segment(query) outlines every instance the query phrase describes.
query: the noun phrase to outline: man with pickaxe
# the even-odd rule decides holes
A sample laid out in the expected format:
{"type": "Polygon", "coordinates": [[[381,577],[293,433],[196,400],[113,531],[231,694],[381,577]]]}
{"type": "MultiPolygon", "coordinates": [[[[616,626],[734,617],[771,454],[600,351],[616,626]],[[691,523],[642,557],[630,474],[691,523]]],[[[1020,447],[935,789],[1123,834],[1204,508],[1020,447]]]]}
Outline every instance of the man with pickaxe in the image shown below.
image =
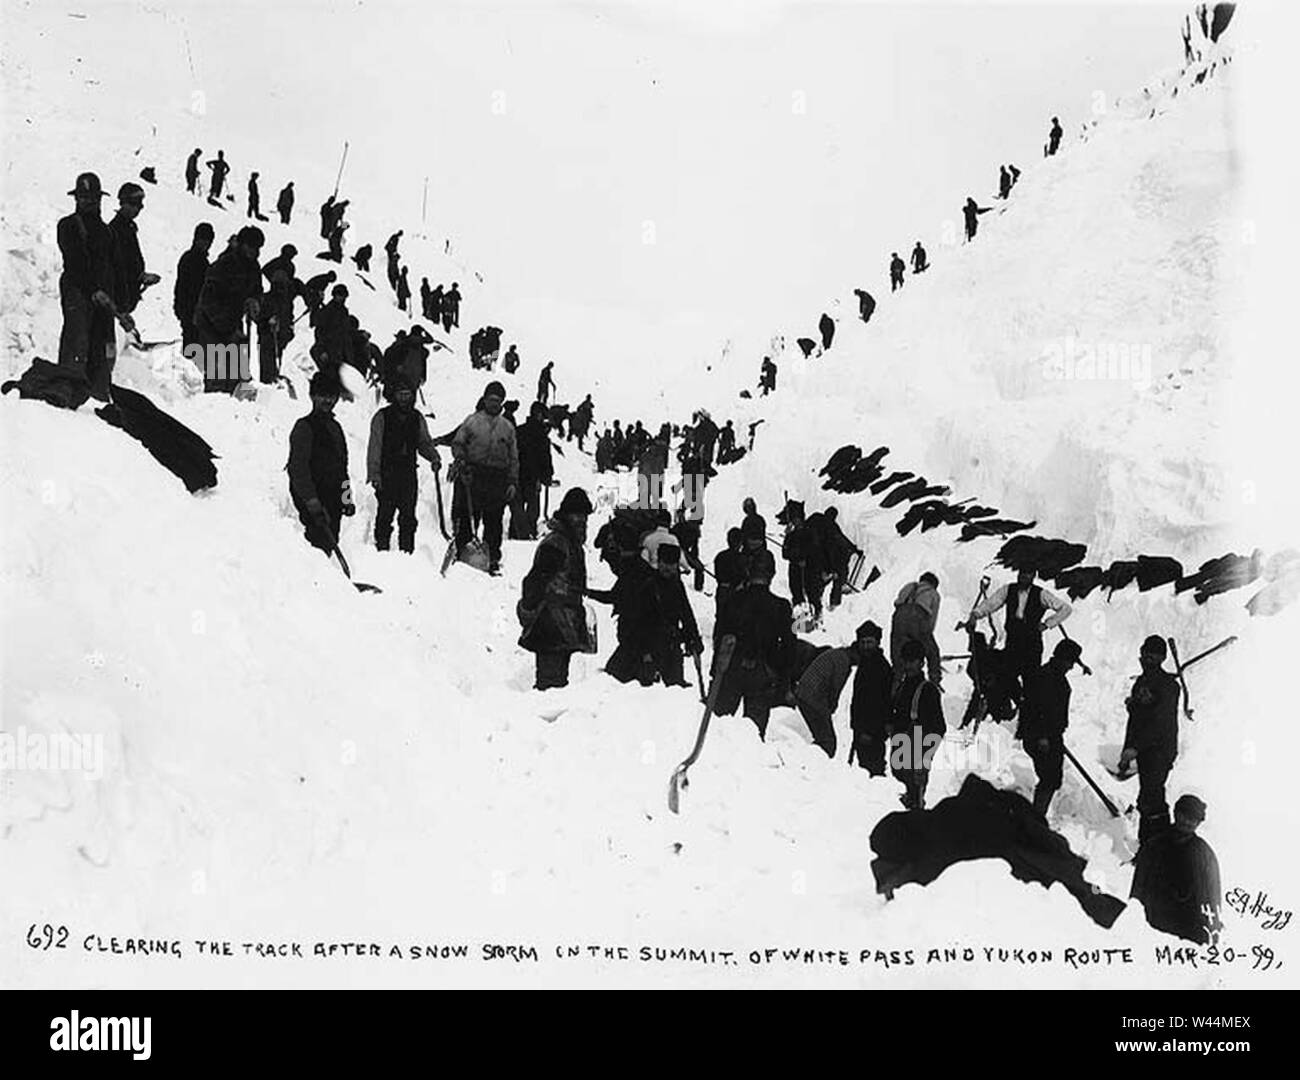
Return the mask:
{"type": "Polygon", "coordinates": [[[1169,827],[1169,810],[1165,793],[1165,784],[1177,755],[1179,683],[1177,678],[1161,668],[1168,652],[1164,638],[1152,634],[1143,642],[1139,656],[1142,672],[1137,678],[1126,702],[1128,721],[1118,771],[1121,778],[1130,774],[1135,764],[1139,778],[1139,845],[1143,844],[1169,827]]]}

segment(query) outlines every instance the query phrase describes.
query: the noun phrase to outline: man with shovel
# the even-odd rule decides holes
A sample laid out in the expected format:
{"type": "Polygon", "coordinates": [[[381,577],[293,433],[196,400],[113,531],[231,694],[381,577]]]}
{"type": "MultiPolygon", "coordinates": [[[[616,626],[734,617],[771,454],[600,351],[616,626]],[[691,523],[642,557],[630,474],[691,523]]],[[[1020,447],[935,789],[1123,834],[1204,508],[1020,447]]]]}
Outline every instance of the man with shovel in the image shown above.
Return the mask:
{"type": "Polygon", "coordinates": [[[329,555],[336,550],[342,517],[355,513],[348,475],[348,456],[345,435],[333,412],[340,396],[340,388],[336,374],[319,370],[311,377],[309,389],[313,410],[296,422],[290,433],[290,452],[287,466],[291,497],[304,527],[307,541],[329,555]]]}
{"type": "Polygon", "coordinates": [[[475,521],[483,522],[483,538],[489,553],[489,573],[500,573],[504,509],[514,499],[519,483],[519,461],[515,427],[502,413],[505,395],[503,384],[494,380],[488,384],[476,410],[461,423],[451,441],[456,485],[453,500],[453,512],[458,550],[466,548],[473,536],[475,521]]]}

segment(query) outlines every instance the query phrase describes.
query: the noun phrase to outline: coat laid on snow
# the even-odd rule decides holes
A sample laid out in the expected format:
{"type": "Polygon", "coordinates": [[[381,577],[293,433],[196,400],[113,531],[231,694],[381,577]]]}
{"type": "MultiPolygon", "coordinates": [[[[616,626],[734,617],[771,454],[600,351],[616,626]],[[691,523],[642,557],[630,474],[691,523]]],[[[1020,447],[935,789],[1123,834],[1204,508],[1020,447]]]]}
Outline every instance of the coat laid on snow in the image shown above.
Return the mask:
{"type": "Polygon", "coordinates": [[[1013,792],[999,790],[973,774],[966,777],[958,794],[943,800],[932,809],[891,813],[880,820],[871,833],[870,846],[877,857],[870,863],[878,892],[888,896],[905,883],[929,884],[955,863],[980,859],[1004,859],[1016,879],[1048,886],[1059,881],[1097,924],[1109,928],[1125,908],[1124,902],[1099,891],[1083,878],[1086,860],[1072,852],[1066,839],[1050,829],[1024,798],[1013,792]]]}
{"type": "Polygon", "coordinates": [[[115,384],[112,389],[113,404],[97,410],[97,415],[141,443],[159,463],[183,482],[189,492],[193,493],[217,485],[217,475],[212,448],[203,438],[159,408],[144,395],[115,384]]]}

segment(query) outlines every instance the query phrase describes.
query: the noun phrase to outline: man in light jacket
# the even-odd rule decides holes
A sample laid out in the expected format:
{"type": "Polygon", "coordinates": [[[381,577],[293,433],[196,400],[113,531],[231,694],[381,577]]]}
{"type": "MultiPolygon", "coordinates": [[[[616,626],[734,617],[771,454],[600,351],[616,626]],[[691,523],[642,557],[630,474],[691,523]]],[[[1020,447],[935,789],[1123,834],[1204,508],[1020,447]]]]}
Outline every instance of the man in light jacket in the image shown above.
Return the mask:
{"type": "Polygon", "coordinates": [[[940,655],[934,633],[941,601],[937,576],[927,570],[919,579],[904,586],[897,596],[891,623],[890,646],[890,663],[894,671],[895,689],[901,680],[903,644],[909,640],[918,641],[923,647],[930,681],[937,685],[941,684],[940,655]]]}

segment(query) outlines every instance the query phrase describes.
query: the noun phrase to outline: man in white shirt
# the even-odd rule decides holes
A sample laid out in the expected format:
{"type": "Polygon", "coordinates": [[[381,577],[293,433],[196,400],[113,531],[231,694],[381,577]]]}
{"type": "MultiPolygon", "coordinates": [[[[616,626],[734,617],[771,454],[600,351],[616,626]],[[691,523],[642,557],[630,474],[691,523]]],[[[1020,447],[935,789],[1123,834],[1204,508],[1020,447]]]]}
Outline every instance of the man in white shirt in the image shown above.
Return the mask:
{"type": "Polygon", "coordinates": [[[1018,682],[1016,697],[1020,702],[1028,677],[1042,666],[1043,633],[1063,623],[1073,611],[1068,602],[1036,584],[1034,570],[1026,568],[1018,571],[1016,581],[1002,586],[974,608],[972,622],[1005,608],[1005,654],[1018,682]]]}

